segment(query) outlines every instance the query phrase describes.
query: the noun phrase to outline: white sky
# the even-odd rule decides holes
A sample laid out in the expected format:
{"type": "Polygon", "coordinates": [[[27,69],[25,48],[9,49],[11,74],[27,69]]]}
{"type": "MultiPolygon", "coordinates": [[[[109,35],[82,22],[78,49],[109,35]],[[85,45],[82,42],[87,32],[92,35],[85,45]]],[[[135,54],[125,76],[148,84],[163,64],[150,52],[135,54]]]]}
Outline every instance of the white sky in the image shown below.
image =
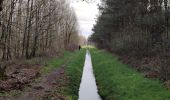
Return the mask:
{"type": "Polygon", "coordinates": [[[78,20],[78,22],[80,26],[80,34],[81,32],[83,36],[84,35],[86,38],[92,34],[92,30],[94,23],[95,25],[95,20],[97,17],[99,10],[98,12],[98,8],[97,4],[100,3],[100,0],[94,0],[95,2],[88,3],[84,1],[76,0],[72,0],[71,6],[73,7],[76,13],[78,20]]]}

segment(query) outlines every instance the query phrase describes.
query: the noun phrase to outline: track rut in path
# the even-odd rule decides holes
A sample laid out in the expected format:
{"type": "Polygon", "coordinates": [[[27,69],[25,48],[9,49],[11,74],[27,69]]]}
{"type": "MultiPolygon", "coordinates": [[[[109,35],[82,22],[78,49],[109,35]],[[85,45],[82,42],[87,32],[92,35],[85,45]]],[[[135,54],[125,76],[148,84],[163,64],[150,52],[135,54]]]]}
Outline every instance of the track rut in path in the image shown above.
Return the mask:
{"type": "Polygon", "coordinates": [[[35,84],[32,85],[29,90],[24,91],[21,96],[18,97],[14,100],[44,100],[42,99],[47,100],[44,98],[48,98],[48,96],[50,96],[54,98],[56,99],[54,100],[66,100],[66,97],[64,97],[59,94],[57,95],[58,94],[53,94],[53,90],[54,92],[57,87],[62,87],[62,85],[66,84],[62,82],[62,83],[56,80],[66,80],[65,77],[66,79],[64,68],[64,66],[63,66],[59,68],[53,72],[48,74],[47,76],[42,77],[41,81],[39,83],[35,84]]]}

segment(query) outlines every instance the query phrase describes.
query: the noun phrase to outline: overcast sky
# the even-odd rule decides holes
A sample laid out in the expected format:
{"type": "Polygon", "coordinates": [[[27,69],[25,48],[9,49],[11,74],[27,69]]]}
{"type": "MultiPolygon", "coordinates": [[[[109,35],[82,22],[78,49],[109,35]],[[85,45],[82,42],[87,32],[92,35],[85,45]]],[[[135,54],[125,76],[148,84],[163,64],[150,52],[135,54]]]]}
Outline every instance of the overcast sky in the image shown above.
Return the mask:
{"type": "Polygon", "coordinates": [[[98,14],[98,8],[97,4],[98,4],[100,0],[95,0],[95,2],[89,3],[81,1],[78,2],[78,0],[72,0],[71,6],[73,7],[76,13],[78,20],[78,22],[80,26],[80,34],[81,32],[83,36],[84,35],[86,38],[92,34],[92,31],[91,31],[93,27],[94,23],[95,25],[95,20],[98,14]]]}

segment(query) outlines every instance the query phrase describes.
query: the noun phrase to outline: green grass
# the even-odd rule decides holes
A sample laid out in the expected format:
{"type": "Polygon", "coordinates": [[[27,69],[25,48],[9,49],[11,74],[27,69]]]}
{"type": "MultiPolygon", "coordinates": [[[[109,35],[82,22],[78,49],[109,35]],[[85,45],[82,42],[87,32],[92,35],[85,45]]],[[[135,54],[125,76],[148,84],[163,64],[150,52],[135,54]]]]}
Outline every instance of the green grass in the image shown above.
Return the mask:
{"type": "Polygon", "coordinates": [[[47,62],[46,66],[43,68],[42,68],[41,72],[42,74],[46,74],[58,68],[59,67],[61,67],[61,65],[65,65],[65,68],[66,76],[69,78],[67,79],[66,80],[61,78],[61,80],[56,80],[58,83],[63,84],[63,83],[67,86],[57,87],[55,91],[56,94],[60,94],[65,97],[69,100],[77,100],[78,98],[79,87],[80,85],[83,69],[85,59],[85,55],[86,51],[87,50],[83,49],[79,51],[78,50],[74,52],[69,52],[65,51],[63,56],[61,57],[56,57],[56,58],[51,60],[47,62]]]}
{"type": "Polygon", "coordinates": [[[67,64],[66,69],[66,73],[68,77],[69,75],[69,82],[67,88],[67,95],[69,96],[69,100],[78,100],[78,96],[79,88],[81,80],[83,69],[85,59],[85,55],[86,51],[87,50],[83,49],[79,51],[78,51],[75,53],[70,56],[72,56],[69,63],[67,64]]]}
{"type": "Polygon", "coordinates": [[[102,51],[95,49],[91,49],[92,61],[94,69],[94,74],[95,72],[96,79],[98,86],[100,95],[102,96],[103,100],[170,100],[170,90],[168,90],[164,87],[162,83],[157,80],[152,80],[144,78],[144,76],[133,69],[129,66],[121,63],[122,62],[118,60],[118,57],[104,51],[102,51]]]}
{"type": "MultiPolygon", "coordinates": [[[[65,79],[61,78],[60,80],[56,80],[58,84],[63,84],[66,86],[57,87],[55,90],[55,94],[57,94],[61,95],[65,97],[69,100],[77,100],[78,98],[79,87],[80,85],[83,69],[85,58],[86,49],[81,49],[83,50],[72,52],[64,52],[64,56],[63,57],[59,57],[58,59],[58,57],[52,60],[48,61],[47,66],[42,69],[42,73],[46,74],[47,73],[52,72],[50,71],[54,70],[64,64],[65,66],[65,68],[66,76],[69,78],[65,79]]],[[[50,96],[49,98],[51,98],[50,96]]]]}
{"type": "Polygon", "coordinates": [[[40,74],[46,74],[58,68],[59,66],[60,68],[62,64],[66,64],[67,63],[69,58],[71,57],[69,56],[73,53],[72,52],[64,51],[62,56],[57,57],[53,59],[48,60],[50,61],[45,61],[46,65],[45,63],[46,66],[43,67],[40,72],[42,73],[40,74]]]}

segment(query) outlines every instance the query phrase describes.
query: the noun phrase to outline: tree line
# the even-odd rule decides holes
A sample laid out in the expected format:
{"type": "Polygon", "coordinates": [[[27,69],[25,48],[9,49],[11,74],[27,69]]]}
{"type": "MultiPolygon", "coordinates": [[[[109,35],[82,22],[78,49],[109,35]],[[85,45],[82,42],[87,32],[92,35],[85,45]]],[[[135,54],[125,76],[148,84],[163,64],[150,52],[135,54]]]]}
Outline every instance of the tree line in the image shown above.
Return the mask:
{"type": "MultiPolygon", "coordinates": [[[[100,13],[97,19],[96,24],[93,29],[94,34],[91,36],[89,40],[95,42],[96,45],[100,48],[106,49],[117,54],[122,56],[126,55],[126,57],[132,57],[137,59],[141,59],[146,57],[149,58],[159,57],[165,59],[166,63],[167,64],[168,62],[169,57],[170,59],[170,33],[169,35],[170,27],[170,8],[169,10],[170,5],[170,1],[168,0],[102,0],[102,2],[99,6],[100,13]]],[[[164,70],[160,73],[163,74],[161,78],[164,80],[169,80],[170,78],[170,68],[166,65],[165,64],[166,68],[161,67],[161,70],[164,70]]]]}
{"type": "Polygon", "coordinates": [[[1,22],[0,31],[0,59],[4,61],[12,60],[13,59],[25,58],[29,59],[36,56],[50,55],[54,55],[57,52],[62,49],[75,48],[78,44],[79,40],[77,19],[74,10],[70,6],[70,2],[66,0],[3,0],[2,8],[3,8],[1,12],[0,13],[1,22]]]}

